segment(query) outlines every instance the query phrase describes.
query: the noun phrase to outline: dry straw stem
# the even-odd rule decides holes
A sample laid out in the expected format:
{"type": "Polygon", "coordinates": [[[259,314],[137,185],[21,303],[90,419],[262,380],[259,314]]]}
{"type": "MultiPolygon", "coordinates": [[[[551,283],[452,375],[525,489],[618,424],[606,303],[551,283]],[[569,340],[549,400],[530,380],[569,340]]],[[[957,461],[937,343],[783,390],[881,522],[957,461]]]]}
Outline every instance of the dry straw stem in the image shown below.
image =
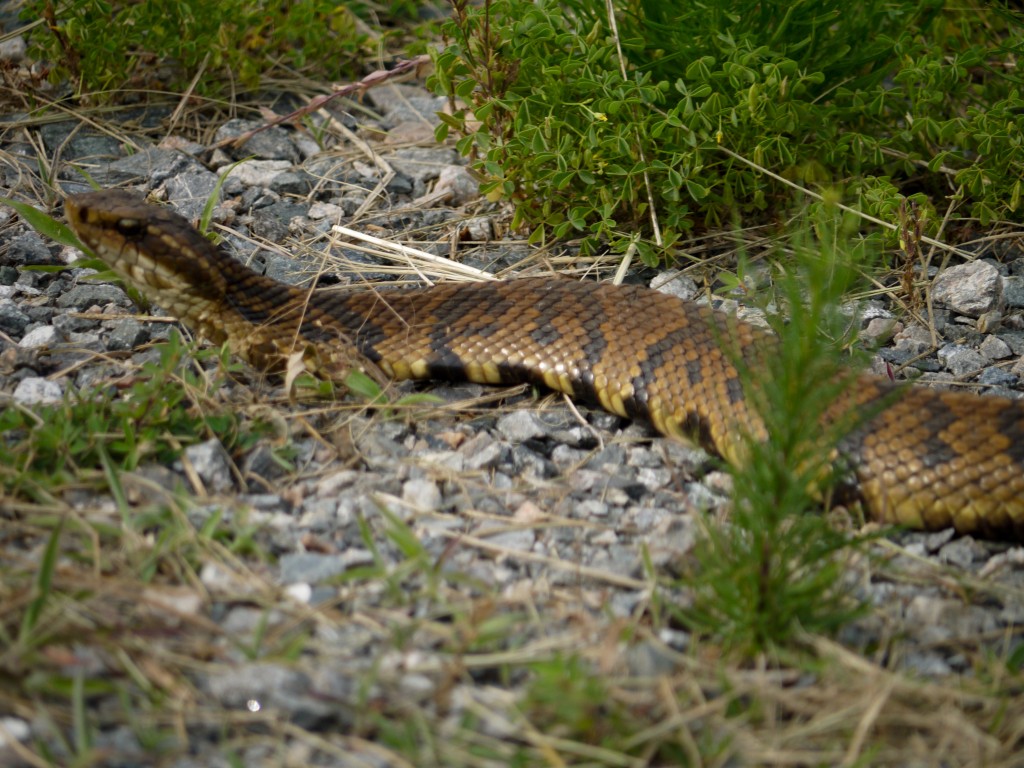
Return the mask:
{"type": "Polygon", "coordinates": [[[464,265],[447,258],[436,256],[428,252],[372,236],[347,227],[334,225],[332,231],[355,240],[371,244],[374,248],[362,248],[363,252],[389,259],[407,269],[397,274],[413,274],[429,285],[434,284],[427,274],[452,280],[475,281],[496,280],[495,276],[485,271],[464,265]]]}

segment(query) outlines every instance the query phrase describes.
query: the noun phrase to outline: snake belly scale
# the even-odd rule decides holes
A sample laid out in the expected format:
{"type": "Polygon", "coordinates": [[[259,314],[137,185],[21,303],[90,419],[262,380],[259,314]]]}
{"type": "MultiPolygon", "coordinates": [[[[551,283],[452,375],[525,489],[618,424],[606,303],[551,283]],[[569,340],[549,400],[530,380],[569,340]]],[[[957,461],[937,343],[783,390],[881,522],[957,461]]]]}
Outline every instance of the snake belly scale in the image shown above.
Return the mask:
{"type": "MultiPolygon", "coordinates": [[[[722,352],[721,341],[729,338],[745,364],[756,368],[774,342],[765,332],[713,310],[644,288],[579,282],[564,278],[533,278],[490,283],[442,284],[431,288],[380,292],[306,291],[257,274],[210,243],[177,214],[121,191],[100,191],[70,197],[65,204],[70,223],[83,242],[124,279],[195,332],[218,344],[227,341],[234,352],[260,369],[281,371],[298,352],[307,367],[322,376],[340,378],[363,357],[389,377],[468,380],[488,384],[535,383],[599,405],[615,414],[648,420],[663,434],[692,437],[732,462],[740,455],[740,434],[764,435],[764,429],[744,393],[732,355],[722,352]]],[[[869,415],[839,446],[856,476],[857,492],[873,520],[929,530],[954,526],[959,533],[1024,541],[1024,401],[915,387],[896,387],[884,379],[862,375],[832,409],[864,408],[869,415]]]]}

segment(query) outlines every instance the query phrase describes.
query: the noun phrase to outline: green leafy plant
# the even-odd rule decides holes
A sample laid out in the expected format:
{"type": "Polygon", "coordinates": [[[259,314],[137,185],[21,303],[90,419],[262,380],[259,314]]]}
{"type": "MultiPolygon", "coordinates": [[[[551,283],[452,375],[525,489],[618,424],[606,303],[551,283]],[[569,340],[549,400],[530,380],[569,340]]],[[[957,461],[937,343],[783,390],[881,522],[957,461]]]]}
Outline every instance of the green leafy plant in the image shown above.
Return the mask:
{"type": "Polygon", "coordinates": [[[807,234],[799,254],[800,273],[780,274],[773,289],[784,303],[788,322],[775,324],[779,344],[763,361],[764,370],[752,370],[739,363],[746,394],[764,425],[766,436],[751,434],[744,438],[744,465],[734,468],[733,512],[726,527],[710,525],[695,550],[696,571],[689,581],[695,597],[692,608],[685,612],[684,621],[700,632],[708,633],[745,652],[781,647],[800,631],[831,633],[859,614],[861,607],[851,596],[844,578],[847,558],[859,539],[841,531],[819,514],[821,500],[844,467],[836,459],[836,448],[844,435],[869,413],[837,413],[832,405],[855,383],[855,375],[836,351],[836,339],[843,339],[849,322],[833,309],[850,285],[856,266],[865,264],[865,253],[854,245],[843,251],[834,244],[849,241],[856,224],[852,215],[843,220],[822,209],[815,220],[816,246],[807,234]]]}
{"type": "Polygon", "coordinates": [[[453,108],[437,135],[459,134],[458,149],[472,158],[488,195],[515,203],[516,223],[531,229],[531,239],[581,237],[586,251],[607,243],[621,250],[635,243],[651,265],[694,225],[719,225],[737,215],[751,221],[790,203],[794,191],[720,151],[721,146],[806,187],[842,180],[868,214],[895,210],[903,194],[918,193],[937,204],[951,193],[983,221],[1019,217],[1022,167],[1017,151],[1024,133],[1024,113],[1010,64],[1024,46],[1021,26],[1014,17],[984,8],[951,9],[936,0],[892,4],[876,0],[848,15],[825,3],[704,3],[616,2],[617,34],[611,27],[606,4],[581,0],[565,3],[494,0],[479,8],[460,0],[445,31],[450,43],[438,56],[434,87],[452,99],[453,108]],[[637,243],[638,227],[649,236],[637,243]]]}
{"type": "MultiPolygon", "coordinates": [[[[23,11],[24,18],[46,17],[47,24],[33,30],[29,38],[33,55],[53,63],[49,77],[55,82],[71,77],[80,93],[100,93],[128,87],[167,87],[183,90],[195,76],[200,93],[218,93],[230,82],[252,88],[266,75],[314,71],[325,80],[340,78],[370,48],[368,30],[358,15],[370,12],[370,3],[338,3],[331,0],[291,0],[281,3],[255,3],[244,0],[228,0],[214,4],[193,0],[169,0],[157,3],[119,2],[115,0],[32,0],[23,11]]],[[[415,4],[398,2],[387,5],[392,18],[417,19],[415,4]]]]}

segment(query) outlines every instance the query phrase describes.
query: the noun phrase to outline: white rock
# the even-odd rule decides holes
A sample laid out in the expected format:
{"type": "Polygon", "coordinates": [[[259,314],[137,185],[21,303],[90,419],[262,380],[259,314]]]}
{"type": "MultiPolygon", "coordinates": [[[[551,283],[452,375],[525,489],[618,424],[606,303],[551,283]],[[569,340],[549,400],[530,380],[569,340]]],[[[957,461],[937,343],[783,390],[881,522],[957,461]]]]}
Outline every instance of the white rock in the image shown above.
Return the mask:
{"type": "Polygon", "coordinates": [[[402,495],[403,500],[417,509],[423,511],[438,511],[442,505],[442,496],[436,482],[426,479],[410,479],[403,484],[402,495]]]}
{"type": "Polygon", "coordinates": [[[0,718],[0,749],[6,748],[9,743],[6,739],[9,737],[20,742],[27,742],[31,735],[31,731],[27,722],[19,718],[7,716],[0,718]]]}
{"type": "Polygon", "coordinates": [[[28,377],[19,382],[13,394],[15,401],[26,405],[53,404],[61,402],[63,398],[63,391],[61,386],[57,383],[41,377],[28,377]]]}
{"type": "Polygon", "coordinates": [[[1012,351],[1008,345],[1001,339],[996,336],[987,336],[980,346],[979,351],[986,357],[991,360],[999,360],[1006,359],[1012,356],[1012,351]]]}
{"type": "Polygon", "coordinates": [[[652,279],[650,285],[651,289],[686,300],[691,300],[697,296],[699,289],[696,282],[691,278],[678,270],[666,270],[652,279]]]}
{"type": "Polygon", "coordinates": [[[45,348],[53,345],[59,340],[59,335],[55,327],[50,325],[37,327],[26,333],[19,343],[19,346],[26,348],[45,348]]]}
{"type": "Polygon", "coordinates": [[[27,49],[27,45],[25,39],[20,35],[0,42],[0,60],[11,62],[18,62],[23,60],[27,49]]]}
{"type": "Polygon", "coordinates": [[[996,268],[987,262],[975,261],[946,269],[936,277],[932,289],[932,296],[936,304],[943,306],[963,315],[976,318],[987,312],[997,309],[1002,299],[1002,279],[996,268]]]}
{"type": "MultiPolygon", "coordinates": [[[[281,173],[292,169],[293,164],[286,160],[249,160],[235,166],[232,172],[232,179],[247,186],[268,186],[271,180],[281,173]]],[[[222,172],[228,170],[224,168],[222,172]]]]}

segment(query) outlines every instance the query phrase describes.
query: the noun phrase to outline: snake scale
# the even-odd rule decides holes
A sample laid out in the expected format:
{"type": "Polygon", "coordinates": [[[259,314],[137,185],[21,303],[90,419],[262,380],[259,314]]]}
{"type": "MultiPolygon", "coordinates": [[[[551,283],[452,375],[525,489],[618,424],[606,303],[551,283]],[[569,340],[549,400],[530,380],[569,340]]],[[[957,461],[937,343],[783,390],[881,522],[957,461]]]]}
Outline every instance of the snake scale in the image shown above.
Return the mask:
{"type": "MultiPolygon", "coordinates": [[[[72,196],[65,202],[68,219],[81,240],[125,280],[200,335],[216,343],[228,342],[234,352],[260,369],[280,371],[295,355],[318,374],[340,379],[361,356],[390,377],[458,379],[491,384],[532,382],[596,404],[619,415],[646,419],[663,434],[695,437],[706,447],[734,462],[739,457],[740,433],[763,434],[764,429],[744,393],[733,357],[721,350],[721,339],[731,338],[744,361],[755,365],[771,342],[765,332],[708,308],[643,288],[579,282],[564,278],[533,278],[490,283],[442,284],[431,288],[382,292],[305,291],[257,274],[210,243],[177,214],[121,191],[101,191],[72,196]]],[[[839,446],[856,476],[857,491],[872,519],[929,531],[953,526],[959,533],[1024,541],[1024,401],[915,387],[897,387],[882,379],[861,374],[833,410],[866,409],[867,417],[839,446]]]]}

